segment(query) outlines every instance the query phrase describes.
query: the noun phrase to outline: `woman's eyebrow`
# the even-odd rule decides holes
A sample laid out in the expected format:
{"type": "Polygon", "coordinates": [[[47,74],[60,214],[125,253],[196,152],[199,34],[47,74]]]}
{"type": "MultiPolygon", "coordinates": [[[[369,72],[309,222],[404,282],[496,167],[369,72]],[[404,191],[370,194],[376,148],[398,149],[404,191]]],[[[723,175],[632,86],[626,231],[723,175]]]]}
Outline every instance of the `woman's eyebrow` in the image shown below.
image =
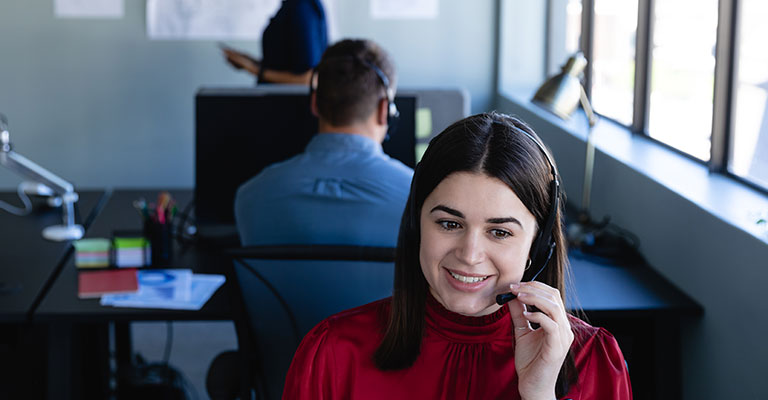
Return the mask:
{"type": "Polygon", "coordinates": [[[513,217],[504,217],[500,218],[491,218],[486,220],[487,223],[495,224],[512,223],[516,224],[522,228],[523,228],[521,222],[517,219],[513,217]]]}
{"type": "Polygon", "coordinates": [[[443,205],[438,205],[431,209],[430,213],[437,211],[442,211],[460,218],[465,218],[464,214],[457,210],[448,207],[443,205]]]}

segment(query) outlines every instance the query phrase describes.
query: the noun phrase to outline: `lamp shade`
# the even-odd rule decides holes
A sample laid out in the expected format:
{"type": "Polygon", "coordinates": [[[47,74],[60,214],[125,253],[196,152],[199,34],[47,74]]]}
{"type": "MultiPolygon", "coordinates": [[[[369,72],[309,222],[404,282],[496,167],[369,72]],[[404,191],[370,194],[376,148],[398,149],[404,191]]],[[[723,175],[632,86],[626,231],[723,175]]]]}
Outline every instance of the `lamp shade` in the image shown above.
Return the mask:
{"type": "Polygon", "coordinates": [[[562,68],[560,73],[544,82],[534,95],[532,101],[555,114],[563,119],[568,119],[579,103],[581,94],[581,85],[579,76],[587,64],[587,61],[580,52],[570,57],[562,68]]]}

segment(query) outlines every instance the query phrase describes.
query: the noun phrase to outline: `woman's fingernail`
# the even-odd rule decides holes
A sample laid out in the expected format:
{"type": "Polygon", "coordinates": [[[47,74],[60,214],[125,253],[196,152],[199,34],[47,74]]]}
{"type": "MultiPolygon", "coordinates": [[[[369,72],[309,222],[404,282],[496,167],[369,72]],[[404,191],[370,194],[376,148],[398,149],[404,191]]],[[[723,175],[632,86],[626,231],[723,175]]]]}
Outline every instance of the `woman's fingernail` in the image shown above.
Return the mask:
{"type": "Polygon", "coordinates": [[[511,289],[516,289],[520,287],[521,286],[517,283],[513,283],[509,285],[511,289]]]}

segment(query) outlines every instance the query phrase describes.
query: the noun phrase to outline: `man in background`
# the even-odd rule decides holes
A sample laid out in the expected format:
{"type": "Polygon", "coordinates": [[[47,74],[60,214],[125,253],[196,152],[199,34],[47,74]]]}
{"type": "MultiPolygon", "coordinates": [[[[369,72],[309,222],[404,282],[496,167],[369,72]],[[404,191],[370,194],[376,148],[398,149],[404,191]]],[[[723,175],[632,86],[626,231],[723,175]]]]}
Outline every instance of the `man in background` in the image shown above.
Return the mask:
{"type": "Polygon", "coordinates": [[[316,88],[311,95],[311,111],[319,118],[318,133],[309,143],[304,152],[288,160],[269,166],[238,189],[235,201],[235,217],[242,245],[294,244],[332,244],[394,247],[413,172],[410,168],[384,154],[381,144],[386,136],[389,119],[397,112],[393,105],[396,77],[394,65],[386,52],[376,44],[367,40],[342,40],[326,50],[317,68],[316,88]]]}

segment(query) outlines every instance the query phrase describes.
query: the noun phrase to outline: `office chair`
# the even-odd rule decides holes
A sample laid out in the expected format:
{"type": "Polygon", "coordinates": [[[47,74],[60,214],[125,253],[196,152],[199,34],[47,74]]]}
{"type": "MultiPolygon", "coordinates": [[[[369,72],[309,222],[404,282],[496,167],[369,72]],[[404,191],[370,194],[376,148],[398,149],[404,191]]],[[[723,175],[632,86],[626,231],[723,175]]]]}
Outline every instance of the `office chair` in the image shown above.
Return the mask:
{"type": "MultiPolygon", "coordinates": [[[[270,400],[281,398],[286,375],[301,338],[317,324],[330,315],[392,295],[395,248],[324,245],[301,245],[296,246],[259,246],[234,249],[227,252],[232,259],[236,279],[242,298],[245,313],[236,324],[238,332],[239,352],[222,353],[211,365],[208,382],[214,384],[216,380],[232,379],[233,374],[221,373],[235,364],[240,373],[239,397],[250,399],[254,390],[258,398],[270,400]],[[215,364],[230,364],[226,368],[215,364]]],[[[220,397],[230,397],[229,393],[220,397]]]]}

